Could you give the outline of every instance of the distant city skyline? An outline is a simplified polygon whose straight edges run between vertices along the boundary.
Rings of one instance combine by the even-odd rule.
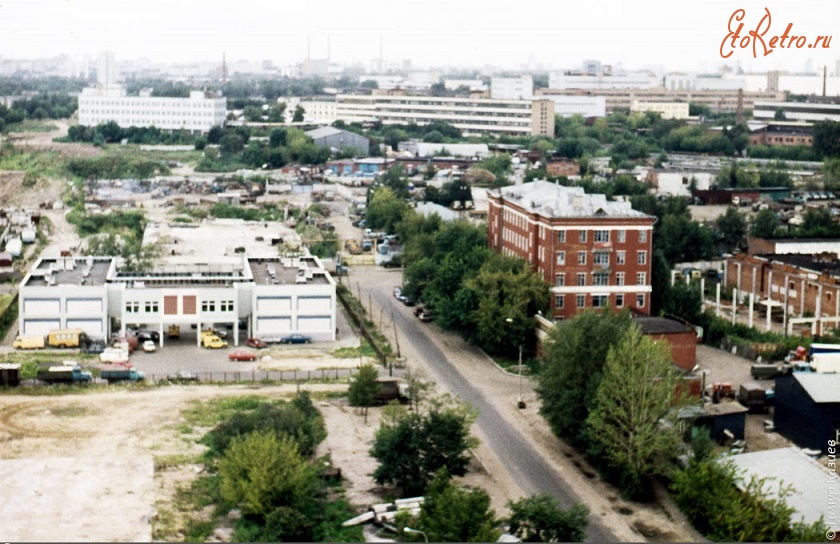
[[[221,62],[223,53],[229,62],[269,60],[276,66],[293,65],[309,57],[346,65],[361,64],[367,67],[381,56],[387,61],[410,60],[414,69],[437,67],[479,68],[488,65],[511,70],[527,68],[564,69],[577,68],[585,58],[628,69],[653,68],[670,71],[714,72],[724,64],[750,72],[820,70],[824,64],[833,75],[840,59],[840,37],[833,38],[828,48],[777,49],[769,55],[753,58],[752,48],[736,49],[728,59],[721,58],[721,44],[728,31],[728,22],[738,5],[724,0],[691,3],[644,0],[633,4],[619,0],[596,0],[569,7],[531,1],[514,5],[490,0],[426,1],[398,5],[382,0],[347,2],[292,3],[242,0],[224,9],[212,2],[147,0],[130,4],[103,0],[0,0],[0,59],[35,59],[63,55],[94,60],[101,51],[112,51],[117,62],[146,59],[154,63]],[[789,23],[793,24],[791,35],[803,35],[810,41],[840,29],[840,4],[829,0],[807,0],[800,2],[779,1],[765,4],[772,17],[767,37],[781,35]],[[747,8],[742,35],[759,25],[765,5]]]

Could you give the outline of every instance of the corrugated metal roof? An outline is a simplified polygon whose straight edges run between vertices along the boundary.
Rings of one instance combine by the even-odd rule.
[[[799,521],[801,516],[808,525],[823,516],[828,520],[829,506],[827,491],[829,485],[827,469],[795,447],[786,448],[739,454],[730,457],[737,468],[746,472],[745,478],[747,482],[752,474],[760,478],[774,478],[767,482],[767,490],[775,494],[788,485],[792,487],[793,493],[785,499],[787,504],[795,510],[791,521]]]
[[[815,403],[840,403],[840,374],[833,373],[829,374],[824,373],[796,372],[792,375],[800,384],[808,395],[813,399]]]

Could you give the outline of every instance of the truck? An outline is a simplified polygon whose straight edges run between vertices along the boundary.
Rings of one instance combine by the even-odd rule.
[[[74,383],[88,383],[92,382],[92,374],[88,371],[83,370],[78,363],[66,362],[64,364],[38,368],[36,376],[37,379],[51,384],[56,383],[63,383],[67,384]]]
[[[168,338],[173,339],[181,338],[180,337],[180,326],[174,324],[169,326],[168,331]]]
[[[812,343],[809,347],[808,353],[811,358],[818,354],[835,353],[840,353],[840,344],[814,343]]]
[[[18,349],[41,349],[45,347],[45,338],[42,336],[17,336],[13,343],[13,348]]]
[[[825,352],[821,353],[814,353],[811,358],[810,367],[813,372],[822,373],[836,373],[840,372],[840,353],[832,353]]]
[[[80,329],[62,329],[50,331],[48,337],[48,344],[50,347],[67,348],[77,348],[86,343],[87,341],[87,336],[85,332]]]
[[[749,410],[750,413],[767,413],[768,409],[767,394],[766,388],[755,382],[750,382],[741,384],[738,395],[738,401]]]
[[[226,348],[229,344],[214,334],[209,334],[207,335],[202,335],[202,343],[203,347],[208,348],[216,349],[221,348]]]
[[[129,351],[121,347],[109,347],[104,349],[102,353],[99,356],[102,363],[125,363],[129,361]]]
[[[129,364],[120,364],[106,364],[101,367],[100,376],[103,379],[107,380],[109,384],[118,382],[129,381],[139,381],[144,380],[145,376],[144,372],[137,369]]]
[[[378,379],[379,388],[374,397],[375,404],[380,405],[387,404],[396,399],[401,404],[409,403],[410,395],[408,389],[408,384],[400,380],[394,379]]]

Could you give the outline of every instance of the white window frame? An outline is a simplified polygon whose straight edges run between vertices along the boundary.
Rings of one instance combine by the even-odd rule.
[[[647,230],[639,230],[639,242],[642,243],[646,243],[647,241]]]
[[[582,243],[586,243],[587,241],[587,232],[584,228],[583,230],[579,230],[579,242]]]
[[[558,237],[557,239],[558,243],[565,243],[566,241],[566,232],[565,230],[561,230],[559,231],[558,232]]]
[[[623,251],[617,251],[616,254],[616,264],[618,265],[622,265],[626,264],[626,252],[622,250]]]
[[[640,272],[636,273],[637,285],[646,285],[646,273],[644,272]]]
[[[609,285],[609,273],[594,273],[593,276],[593,285],[598,286],[605,286]]]
[[[558,309],[564,309],[564,307],[565,295],[560,294],[562,295],[556,295],[555,298],[555,308]]]
[[[637,254],[637,264],[640,265],[646,265],[647,263],[647,258],[646,260],[647,252],[645,251],[638,251]]]
[[[576,278],[576,285],[579,286],[586,286],[586,273],[577,273]]]
[[[555,286],[556,286],[560,287],[565,286],[565,273],[558,273],[556,274],[555,275]]]
[[[566,263],[566,252],[564,251],[558,251],[556,254],[556,264],[559,265],[564,266]]]
[[[617,293],[616,295],[615,304],[616,308],[622,308],[624,305],[624,294],[622,293]]]
[[[586,306],[586,295],[584,294],[580,294],[576,295],[576,306],[578,309],[587,307]]]
[[[617,231],[617,239],[618,243],[625,243],[626,241],[626,230],[622,229]]]
[[[607,251],[594,251],[593,254],[593,264],[600,265],[610,265],[610,253]]]
[[[594,240],[597,244],[599,242],[604,243],[610,241],[610,230],[594,230]]]
[[[643,294],[637,294],[636,297],[637,307],[640,308],[644,308],[645,306],[645,295]]]
[[[585,251],[579,251],[578,254],[577,264],[580,265],[586,265],[587,260]]]

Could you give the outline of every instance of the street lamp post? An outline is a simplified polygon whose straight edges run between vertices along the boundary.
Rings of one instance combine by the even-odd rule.
[[[520,343],[519,350],[518,372],[519,388],[519,393],[517,403],[517,407],[520,409],[524,409],[526,405],[522,398],[522,355],[523,347]],[[514,320],[510,317],[505,319],[506,323],[512,324]]]
[[[427,534],[425,532],[411,528],[407,526],[403,529],[405,533],[414,533],[421,534],[423,537],[425,542],[428,543],[429,541]]]

